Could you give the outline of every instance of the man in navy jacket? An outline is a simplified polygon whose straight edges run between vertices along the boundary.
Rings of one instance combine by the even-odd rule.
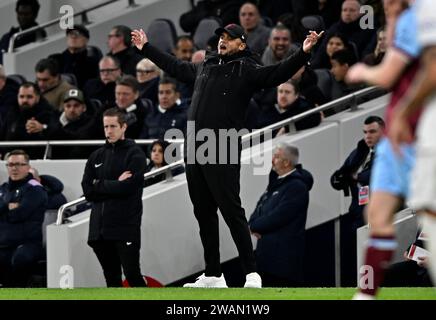
[[[299,155],[298,148],[285,144],[279,144],[274,152],[272,162],[272,170],[268,187],[258,202],[254,211],[249,220],[250,231],[258,239],[256,253],[256,262],[265,287],[288,287],[301,286],[303,282],[303,276],[305,236],[305,229],[309,199],[309,192],[313,184],[313,176],[298,163]]]
[[[47,194],[43,187],[29,172],[30,167],[29,162],[29,157],[23,150],[14,150],[6,155],[6,164],[8,171],[9,181],[0,186],[0,282],[3,286],[20,287],[26,286],[32,268],[36,262],[44,256],[44,252],[42,242],[42,225],[45,211],[47,207]]]

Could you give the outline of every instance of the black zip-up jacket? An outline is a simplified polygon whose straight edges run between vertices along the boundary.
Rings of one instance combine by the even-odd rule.
[[[42,244],[42,225],[44,218],[44,214],[47,208],[47,193],[41,184],[35,180],[30,173],[24,179],[17,181],[9,180],[0,186],[0,247],[17,246],[28,243]],[[8,207],[9,203],[18,203],[18,208],[11,210]]]
[[[146,162],[145,154],[133,140],[125,139],[112,144],[107,142],[104,146],[93,152],[87,162],[82,181],[82,186],[86,199],[92,203],[88,241],[105,239],[106,240],[140,241],[140,230],[142,211],[142,197],[143,185]],[[132,177],[123,181],[117,181],[121,174],[126,171],[132,172]]]
[[[234,129],[239,130],[243,128],[246,111],[253,93],[262,88],[277,86],[292,77],[310,58],[310,54],[306,53],[301,49],[286,59],[277,64],[269,66],[261,66],[257,64],[249,50],[244,50],[230,56],[221,56],[216,53],[207,54],[204,63],[196,64],[181,61],[170,55],[162,52],[148,43],[142,49],[143,54],[166,72],[180,81],[190,84],[194,83],[194,90],[188,116],[188,121],[195,121],[196,130],[205,128],[214,129]]]

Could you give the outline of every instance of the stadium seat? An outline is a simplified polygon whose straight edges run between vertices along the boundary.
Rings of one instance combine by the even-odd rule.
[[[8,75],[7,78],[14,82],[19,86],[26,82],[27,81],[25,77],[21,75],[17,74],[10,74],[12,75]]]
[[[62,73],[61,76],[62,80],[63,80],[76,87],[78,86],[77,79],[75,75],[71,73]]]
[[[219,27],[222,25],[221,20],[218,18],[212,17],[208,17],[201,20],[194,34],[193,38],[194,42],[198,49],[203,49],[204,51],[207,47],[207,44],[210,38],[214,35],[214,31]]]
[[[94,46],[87,46],[87,56],[91,58],[95,58],[98,61],[100,61],[103,56],[102,52],[98,47]]]
[[[318,15],[309,15],[302,18],[301,21],[302,26],[308,31],[311,30],[318,32],[318,33],[325,29],[325,25],[323,17]]]
[[[329,100],[331,96],[331,89],[332,91],[331,85],[332,81],[331,80],[332,76],[329,70],[327,69],[316,69],[314,70],[317,76],[317,85],[320,89],[325,97]]]
[[[171,20],[167,19],[156,19],[152,21],[147,29],[147,33],[150,43],[154,46],[163,51],[168,53],[172,53],[177,39],[177,33],[174,24]]]

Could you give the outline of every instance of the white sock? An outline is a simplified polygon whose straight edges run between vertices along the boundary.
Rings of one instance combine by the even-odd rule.
[[[429,262],[428,270],[433,281],[436,285],[436,217],[424,213],[422,220],[423,224],[423,229],[429,241],[425,241],[428,251],[430,251]]]

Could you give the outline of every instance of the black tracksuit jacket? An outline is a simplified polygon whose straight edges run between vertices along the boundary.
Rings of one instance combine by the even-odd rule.
[[[105,239],[105,240],[140,241],[140,229],[142,213],[142,197],[143,185],[146,162],[145,155],[132,139],[118,140],[115,144],[108,143],[92,153],[86,165],[82,181],[82,186],[86,199],[92,203],[88,241]],[[134,176],[123,181],[118,181],[119,176],[126,171],[130,171]]]

